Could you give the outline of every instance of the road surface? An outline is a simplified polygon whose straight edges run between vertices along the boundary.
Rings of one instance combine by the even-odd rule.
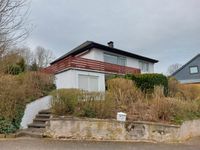
[[[174,144],[165,144],[161,143],[157,144],[153,143],[137,143],[117,142],[96,142],[76,141],[56,140],[48,139],[44,139],[24,138],[19,138],[15,139],[1,139],[0,142],[0,150],[200,150],[200,138],[196,138],[191,140],[184,143]]]

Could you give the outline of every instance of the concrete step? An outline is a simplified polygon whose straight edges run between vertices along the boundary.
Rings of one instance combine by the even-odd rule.
[[[36,129],[28,128],[30,129],[21,130],[16,133],[16,137],[27,137],[40,138],[44,137],[44,131],[46,130],[39,128],[40,129]]]
[[[36,118],[32,121],[35,122],[43,122],[46,123],[44,122],[49,121],[49,118]]]
[[[35,118],[50,118],[51,114],[39,114],[35,116],[37,117]]]
[[[46,124],[44,123],[31,123],[33,124],[29,124],[28,127],[29,128],[45,128],[46,126]]]
[[[45,124],[48,120],[49,122],[49,119],[47,118],[35,118],[33,121],[33,123]]]
[[[43,110],[38,113],[39,114],[51,114],[51,111],[49,110]]]
[[[32,132],[33,129],[44,129],[46,127],[46,123],[50,118],[51,114],[50,110],[43,110],[38,113],[33,121],[34,122],[28,125],[28,129],[31,129]],[[35,134],[35,130],[34,133],[30,132],[32,133],[30,134]]]

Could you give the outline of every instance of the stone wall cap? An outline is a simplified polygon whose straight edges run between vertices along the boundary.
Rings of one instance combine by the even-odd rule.
[[[179,125],[172,124],[166,123],[157,122],[141,121],[130,121],[122,122],[118,121],[115,119],[105,119],[89,118],[82,118],[70,116],[53,116],[53,117],[49,119],[51,120],[59,120],[68,121],[66,120],[71,121],[89,121],[93,122],[97,121],[100,122],[104,122],[123,123],[121,124],[127,123],[142,124],[152,125],[161,126],[174,127],[178,128],[181,126]]]

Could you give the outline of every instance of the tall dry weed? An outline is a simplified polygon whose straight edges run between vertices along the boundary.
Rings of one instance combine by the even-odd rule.
[[[129,80],[121,78],[116,78],[108,81],[107,86],[108,84],[108,93],[110,96],[111,98],[112,96],[115,102],[116,109],[120,111],[120,110],[123,111],[127,110],[129,106],[133,105],[134,102],[144,99],[144,95],[142,94],[141,90],[136,87],[132,80]]]

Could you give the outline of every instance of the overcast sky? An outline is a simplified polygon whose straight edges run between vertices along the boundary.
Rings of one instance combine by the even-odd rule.
[[[33,30],[26,43],[29,47],[34,48],[39,45],[52,50],[56,57],[58,57],[87,40],[89,40],[105,44],[109,41],[114,41],[115,47],[121,49],[149,57],[154,58],[159,60],[159,62],[155,67],[155,72],[159,72],[166,73],[167,69],[170,64],[178,63],[183,64],[200,52],[200,0],[32,0],[29,19],[33,26]]]

